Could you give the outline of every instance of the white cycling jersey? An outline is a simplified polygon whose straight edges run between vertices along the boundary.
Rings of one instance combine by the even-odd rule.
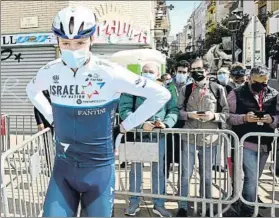
[[[159,110],[169,100],[171,96],[168,90],[162,86],[150,80],[133,73],[121,66],[107,61],[101,60],[91,55],[90,62],[82,67],[75,73],[63,63],[61,59],[58,59],[49,63],[40,69],[36,76],[27,86],[26,90],[29,98],[33,104],[45,117],[51,124],[54,120],[56,141],[56,150],[57,158],[62,158],[70,162],[85,166],[103,166],[114,162],[114,156],[112,142],[112,129],[115,116],[116,107],[121,93],[126,93],[139,96],[146,98],[143,104],[133,113],[128,116],[122,123],[124,128],[128,131],[143,123]],[[49,90],[51,101],[51,106],[42,92],[44,90]]]

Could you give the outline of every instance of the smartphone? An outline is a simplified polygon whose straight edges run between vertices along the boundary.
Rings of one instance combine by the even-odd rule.
[[[261,111],[257,111],[259,112],[255,112],[255,116],[257,116],[259,118],[264,118],[265,112]]]
[[[197,114],[200,115],[204,115],[206,113],[203,111],[198,111]]]

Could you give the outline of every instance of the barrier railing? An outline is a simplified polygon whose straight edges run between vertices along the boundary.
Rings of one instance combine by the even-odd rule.
[[[10,119],[10,128],[11,142],[11,146],[17,145],[29,138],[33,135],[37,133],[38,131],[34,115],[9,115]]]
[[[10,118],[9,116],[5,114],[1,114],[1,127],[0,138],[1,148],[1,152],[3,152],[9,149],[10,147]]]
[[[5,217],[9,216],[20,217],[38,217],[42,210],[42,206],[47,189],[53,165],[54,155],[54,148],[52,136],[50,130],[48,128],[31,137],[19,145],[11,148],[1,155],[1,176],[2,208],[2,212]]]
[[[269,195],[271,199],[264,199],[264,203],[254,202],[241,195],[243,178],[240,176],[245,158],[243,152],[246,139],[251,136],[258,136],[258,153],[261,146],[261,137],[271,137],[275,139],[273,145],[274,155],[278,157],[278,133],[273,134],[257,133],[249,133],[239,140],[235,133],[229,130],[217,130],[156,129],[151,132],[140,130],[131,131],[133,137],[125,135],[126,142],[118,148],[119,155],[116,161],[116,194],[128,196],[152,198],[179,202],[179,207],[183,207],[189,203],[193,203],[193,215],[221,216],[236,202],[240,199],[243,203],[256,209],[254,215],[258,214],[259,207],[269,207],[271,216],[276,217],[276,212],[279,208],[278,189],[275,182],[276,174],[262,176],[262,180],[268,180],[271,185],[262,187],[261,180],[257,182],[256,196],[264,191]],[[53,166],[54,149],[51,131],[47,129],[38,133],[17,146],[11,148],[1,155],[1,173],[2,211],[1,216],[39,216],[42,210],[42,206],[47,189],[50,174]],[[212,166],[216,163],[216,154],[220,154],[221,164],[225,168],[224,172],[212,170]],[[278,159],[274,158],[271,166],[275,169]],[[124,169],[119,166],[122,162],[127,163]],[[232,167],[232,154],[234,154],[234,164]],[[169,159],[167,155],[171,150],[172,155]],[[257,157],[257,166],[259,169],[259,157]],[[257,179],[261,173],[256,172]]]
[[[133,202],[137,201],[137,196],[172,200],[176,200],[180,201],[179,206],[185,206],[189,202],[194,202],[194,214],[198,214],[198,204],[202,204],[201,215],[204,216],[208,213],[212,215],[216,214],[221,215],[235,202],[239,199],[239,181],[236,177],[232,177],[233,174],[239,175],[239,162],[235,161],[235,167],[232,169],[231,152],[234,152],[235,157],[238,158],[238,150],[239,146],[236,134],[228,130],[203,130],[167,129],[155,130],[151,133],[145,132],[141,130],[133,131],[134,135],[134,140],[121,144],[118,150],[119,155],[118,164],[124,162],[132,164],[122,169],[118,166],[118,170],[116,182],[116,194],[133,196]],[[172,143],[172,149],[174,150],[175,146],[179,146],[179,166],[177,171],[174,166],[170,172],[169,165],[166,160],[168,149],[167,143]],[[218,148],[223,161],[223,165],[226,169],[224,173],[220,171],[216,172],[211,171],[214,163]],[[150,174],[150,181],[145,180],[142,184],[142,177],[146,177],[146,174]],[[232,150],[231,142],[235,143]],[[171,162],[174,165],[174,155]],[[198,151],[199,161],[196,155]],[[209,204],[209,208],[205,207]],[[213,205],[217,206],[217,210]]]
[[[243,187],[242,193],[240,193],[240,200],[246,205],[254,212],[253,216],[258,216],[260,206],[261,207],[270,208],[270,217],[276,217],[276,209],[279,210],[279,186],[277,185],[276,170],[276,166],[278,166],[277,159],[279,133],[262,133],[258,132],[256,133],[249,133],[243,136],[240,140],[240,171],[243,165],[243,175],[242,179]],[[273,170],[267,175],[262,174],[265,164],[270,153],[274,156],[271,166]],[[251,141],[251,137],[257,138],[257,143],[253,145],[256,149],[252,150],[247,146],[249,146],[248,142]],[[268,138],[273,140],[272,147],[272,152],[269,152],[268,146],[263,143]],[[268,195],[269,197],[263,200],[265,203],[258,202],[258,196],[265,196]],[[264,180],[269,180],[269,183],[261,183],[259,179],[261,177],[265,177]]]

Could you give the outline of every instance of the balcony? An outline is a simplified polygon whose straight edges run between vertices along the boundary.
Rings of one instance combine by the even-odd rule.
[[[155,29],[164,29],[168,31],[166,31],[167,35],[165,35],[167,38],[169,31],[170,27],[169,10],[168,12],[169,6],[166,5],[165,1],[158,1],[157,4],[155,15]],[[158,30],[155,30],[155,37],[161,38],[162,36],[162,31]]]

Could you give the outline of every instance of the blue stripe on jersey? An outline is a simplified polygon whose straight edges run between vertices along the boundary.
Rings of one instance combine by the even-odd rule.
[[[114,157],[112,137],[112,127],[114,123],[116,106],[117,106],[117,101],[113,101],[101,106],[95,107],[90,106],[86,107],[76,107],[52,104],[55,123],[56,143],[56,149],[58,158],[65,158],[66,161],[77,161],[80,165],[97,166],[101,166],[110,164],[114,161]]]

